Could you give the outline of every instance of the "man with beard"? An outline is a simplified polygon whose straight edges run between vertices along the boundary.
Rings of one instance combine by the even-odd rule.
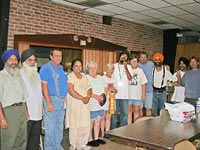
[[[45,113],[44,114],[45,139],[44,144],[45,150],[60,150],[62,149],[61,142],[63,138],[63,126],[65,109],[64,108],[64,99],[67,93],[68,88],[67,85],[67,77],[64,72],[63,68],[60,64],[62,60],[62,51],[58,49],[55,49],[50,52],[50,59],[52,60],[42,66],[39,73],[42,81],[42,92],[44,97],[43,100]]]
[[[26,98],[27,98],[27,94],[25,90],[25,86],[21,76],[19,73],[19,69],[18,64],[20,57],[18,51],[13,49],[14,50],[8,50],[4,51],[1,57],[1,59],[4,64],[4,68],[0,73],[0,113],[1,141],[1,149],[4,150],[25,150],[26,148],[27,134],[26,121],[29,117],[25,102]]]
[[[42,111],[42,95],[41,82],[40,77],[37,71],[37,64],[35,54],[35,50],[33,49],[27,49],[22,52],[21,57],[22,68],[20,69],[20,73],[24,82],[28,93],[27,102],[27,106],[30,117],[27,123],[27,145],[26,149],[29,150],[39,150],[40,138],[41,131]]]
[[[186,72],[187,71],[189,62],[187,58],[183,57],[180,57],[178,61],[178,71],[176,71],[173,75],[172,79],[174,87],[174,91],[171,101],[182,102],[183,102],[185,97],[184,95],[185,91],[185,87],[179,85],[178,78],[180,77],[181,79]]]
[[[181,81],[181,83],[185,88],[185,100],[183,101],[190,103],[196,108],[196,102],[200,96],[200,82],[199,78],[200,76],[199,63],[199,59],[197,57],[193,56],[189,59],[189,65],[191,70],[185,73],[181,79],[179,76],[179,81]]]
[[[172,80],[172,76],[171,72],[167,69],[167,67],[163,65],[164,58],[163,54],[159,53],[155,53],[153,56],[153,60],[155,67],[153,70],[152,74],[153,82],[152,80],[153,89],[153,93],[152,110],[152,114],[154,117],[158,115],[158,110],[160,110],[164,108],[164,104],[167,100],[167,96],[166,87],[168,79],[170,81]]]
[[[115,97],[116,99],[116,109],[115,114],[112,115],[111,122],[111,129],[113,129],[117,127],[117,116],[120,112],[120,126],[124,126],[127,125],[128,121],[128,111],[129,93],[129,80],[133,79],[132,78],[131,75],[129,71],[130,70],[132,69],[130,65],[128,64],[129,52],[127,51],[122,51],[119,56],[119,62],[114,64],[114,71],[113,75],[117,82],[117,90],[118,92]]]

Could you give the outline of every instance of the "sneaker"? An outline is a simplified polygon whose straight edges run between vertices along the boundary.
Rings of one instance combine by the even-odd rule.
[[[94,140],[87,143],[89,144],[86,145],[93,146],[99,146],[99,142],[96,141],[98,140]]]
[[[97,139],[99,140],[95,140],[100,144],[105,144],[107,143],[103,140],[101,139]]]
[[[70,146],[69,150],[76,150],[76,147],[74,146]]]
[[[89,146],[81,146],[83,147],[79,147],[75,150],[91,150],[91,147]]]

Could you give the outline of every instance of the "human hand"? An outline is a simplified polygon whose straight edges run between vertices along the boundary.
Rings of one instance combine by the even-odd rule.
[[[53,112],[54,110],[54,106],[52,102],[48,102],[47,104],[49,113],[50,112]]]
[[[8,124],[6,119],[2,119],[1,121],[0,119],[0,128],[6,129],[7,127],[8,129]]]

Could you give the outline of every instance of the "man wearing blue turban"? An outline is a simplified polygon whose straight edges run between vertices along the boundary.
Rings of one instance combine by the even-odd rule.
[[[17,148],[21,150],[26,150],[27,132],[26,123],[26,119],[28,119],[28,114],[25,101],[27,96],[25,89],[25,86],[21,76],[19,73],[19,69],[18,65],[20,58],[19,54],[17,50],[11,49],[13,50],[5,50],[2,55],[1,59],[4,64],[4,68],[0,73],[0,115],[1,145],[1,149],[4,150],[12,150]]]

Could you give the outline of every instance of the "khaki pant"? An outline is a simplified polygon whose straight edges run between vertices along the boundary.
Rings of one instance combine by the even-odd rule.
[[[69,128],[69,137],[70,145],[75,146],[73,147],[78,147],[87,146],[85,145],[89,142],[88,141],[90,130],[90,126],[85,126],[87,127],[75,128]]]
[[[3,109],[6,119],[8,123],[8,128],[5,129],[1,129],[1,150],[24,150],[26,149],[27,133],[26,121],[25,110],[23,105],[19,106],[9,106]]]

